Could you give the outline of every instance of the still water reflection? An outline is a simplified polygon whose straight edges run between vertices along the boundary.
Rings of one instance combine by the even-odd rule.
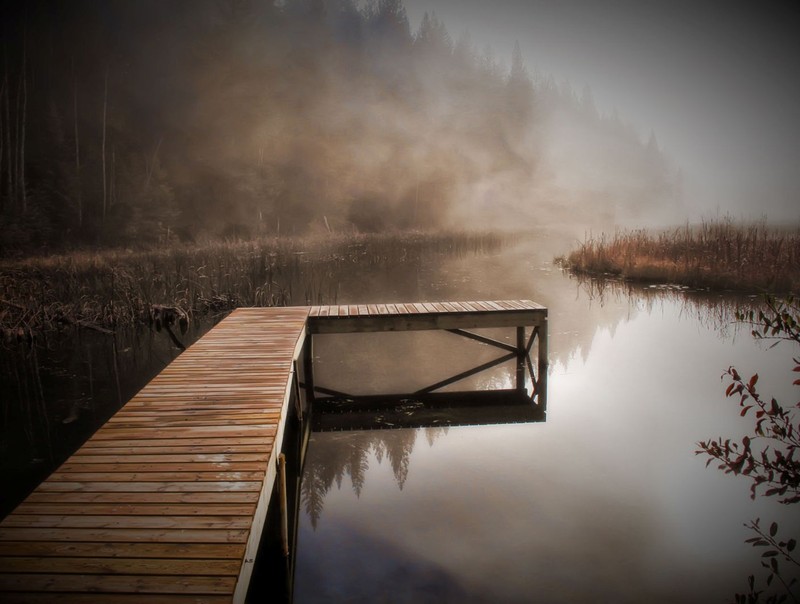
[[[772,350],[730,327],[729,299],[692,297],[680,292],[607,290],[591,292],[552,269],[547,259],[526,254],[509,263],[509,256],[452,263],[439,285],[442,299],[531,298],[550,307],[551,359],[546,423],[313,434],[310,442],[303,483],[295,581],[295,602],[724,602],[746,587],[746,575],[759,569],[759,552],[741,543],[749,535],[741,524],[758,516],[778,520],[787,532],[799,533],[797,512],[769,501],[750,501],[746,482],[705,467],[705,459],[694,455],[697,441],[720,435],[735,437],[745,433],[749,424],[738,417],[736,403],[725,398],[720,375],[732,363],[746,373],[759,372],[765,393],[791,400],[791,354],[781,347]],[[436,365],[443,352],[428,342],[395,342],[385,338],[380,342],[327,342],[319,351],[321,365],[340,380],[372,385]],[[512,278],[499,285],[489,277],[498,273]]]

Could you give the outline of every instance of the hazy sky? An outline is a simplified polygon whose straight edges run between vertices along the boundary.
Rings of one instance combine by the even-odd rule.
[[[645,138],[652,128],[661,145],[685,172],[686,198],[695,218],[729,211],[735,216],[767,216],[772,220],[800,220],[800,34],[800,18],[790,2],[759,2],[612,0],[404,0],[412,27],[415,31],[425,11],[437,13],[455,39],[466,30],[480,49],[491,44],[496,56],[508,64],[515,39],[519,41],[529,68],[570,81],[579,94],[585,84],[591,86],[598,108],[607,114],[616,108],[623,119],[633,124]]]

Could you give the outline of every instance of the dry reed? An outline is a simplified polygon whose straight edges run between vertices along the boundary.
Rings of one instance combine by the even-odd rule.
[[[65,324],[75,324],[102,330],[149,320],[153,305],[176,307],[189,315],[226,311],[239,306],[273,306],[331,303],[337,302],[339,280],[357,270],[379,267],[389,269],[396,265],[417,262],[423,258],[438,255],[460,255],[490,251],[502,245],[503,237],[490,233],[462,232],[400,232],[391,234],[332,236],[309,238],[276,238],[241,241],[214,242],[201,245],[161,248],[143,251],[113,250],[31,258],[0,263],[0,333],[8,340],[30,339],[38,332]]]
[[[655,233],[642,230],[618,232],[612,237],[604,236],[589,239],[565,258],[558,259],[562,266],[577,274],[620,277],[627,280],[654,283],[673,283],[695,288],[722,289],[780,294],[799,291],[800,283],[800,229],[769,227],[765,223],[745,224],[724,219]]]

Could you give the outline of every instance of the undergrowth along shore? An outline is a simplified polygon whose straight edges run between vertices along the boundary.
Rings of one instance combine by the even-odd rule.
[[[764,223],[744,224],[725,219],[658,232],[651,232],[643,229],[617,232],[612,236],[603,235],[588,239],[565,257],[556,258],[557,263],[575,274],[599,277],[617,277],[632,281],[651,283],[669,283],[701,289],[735,290],[745,292],[766,292],[776,294],[797,293],[800,289],[800,227],[784,228],[769,227]]]
[[[285,237],[240,241],[216,242],[201,245],[165,247],[141,251],[118,249],[0,261],[0,335],[7,341],[29,340],[41,332],[56,329],[65,324],[111,332],[115,327],[156,320],[165,315],[185,320],[194,315],[226,311],[239,306],[281,306],[295,304],[329,304],[337,302],[339,279],[359,268],[390,267],[402,263],[419,262],[422,258],[439,255],[455,256],[489,252],[500,248],[509,236],[490,232],[413,232],[335,235],[300,238]]]

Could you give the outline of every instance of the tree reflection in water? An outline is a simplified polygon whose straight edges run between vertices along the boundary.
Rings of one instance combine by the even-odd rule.
[[[349,476],[351,486],[356,496],[361,496],[371,455],[381,464],[385,460],[390,464],[396,485],[401,491],[408,477],[410,457],[421,431],[431,447],[439,437],[447,434],[448,427],[430,427],[419,430],[414,429],[349,432],[338,434],[326,434],[325,438],[311,437],[305,465],[301,490],[302,504],[315,530],[322,514],[325,498],[334,484],[341,490],[344,479]]]

